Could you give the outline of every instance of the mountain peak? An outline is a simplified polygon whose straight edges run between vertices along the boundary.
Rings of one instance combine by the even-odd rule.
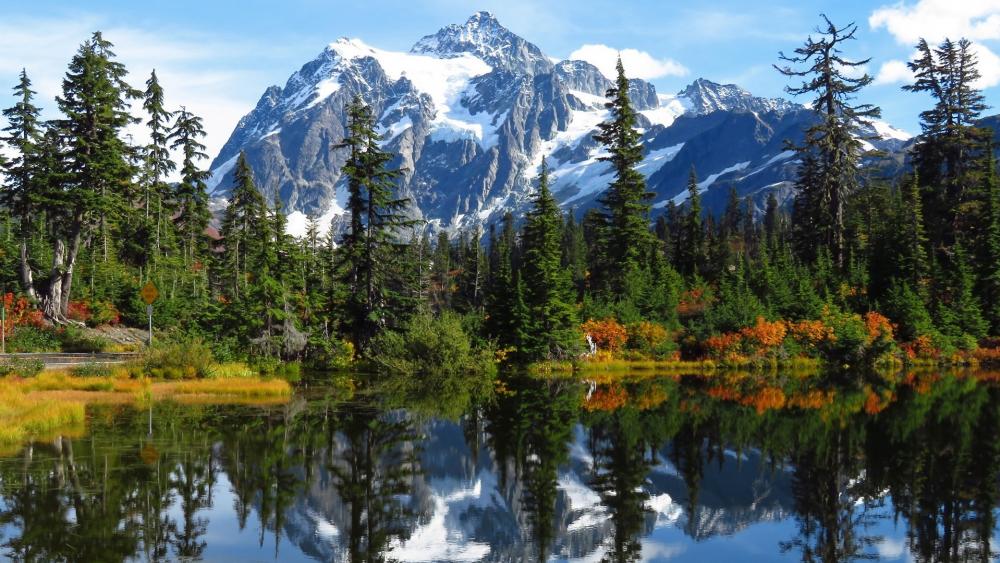
[[[690,103],[692,112],[699,115],[709,114],[718,111],[749,112],[762,113],[772,111],[779,113],[784,113],[800,106],[782,98],[766,98],[756,97],[746,90],[736,84],[722,84],[703,78],[698,78],[677,95],[684,99]]]
[[[539,74],[552,71],[552,64],[539,48],[515,34],[501,24],[491,12],[479,11],[470,16],[464,24],[451,24],[440,29],[437,33],[423,37],[411,49],[412,53],[436,56],[442,58],[454,58],[469,54],[480,58],[495,68],[528,74]]]

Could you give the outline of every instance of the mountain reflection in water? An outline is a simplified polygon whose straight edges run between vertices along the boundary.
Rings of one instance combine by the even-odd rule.
[[[18,561],[204,560],[209,561],[837,561],[993,561],[1000,474],[1000,390],[989,373],[915,374],[895,379],[828,388],[792,375],[766,384],[742,377],[648,377],[591,387],[581,382],[505,377],[496,394],[475,404],[445,405],[449,398],[414,399],[389,393],[364,393],[346,401],[315,387],[281,406],[155,404],[150,413],[127,406],[91,406],[86,436],[33,444],[0,460],[0,555]]]

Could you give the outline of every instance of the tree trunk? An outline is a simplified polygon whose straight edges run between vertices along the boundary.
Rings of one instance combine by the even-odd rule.
[[[42,302],[44,315],[53,322],[59,323],[63,321],[63,317],[61,307],[62,297],[61,295],[63,283],[62,285],[63,270],[65,258],[65,243],[62,238],[57,238],[55,242],[51,272],[49,278],[47,286]]]
[[[62,278],[61,312],[64,318],[67,316],[70,296],[76,261],[79,253],[82,239],[82,227],[79,220],[73,228],[69,251],[66,262],[65,272]]]
[[[23,289],[32,300],[37,301],[38,297],[34,287],[33,275],[28,258],[28,244],[26,238],[22,238],[20,245],[20,275]]]

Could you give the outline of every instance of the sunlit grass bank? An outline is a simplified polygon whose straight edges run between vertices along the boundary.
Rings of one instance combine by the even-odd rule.
[[[0,454],[15,449],[25,442],[34,439],[42,440],[49,439],[61,434],[79,435],[83,432],[85,419],[85,410],[82,402],[60,400],[33,396],[14,385],[2,385],[0,389]]]
[[[141,407],[150,401],[171,400],[186,403],[266,403],[283,402],[292,394],[292,388],[288,382],[280,379],[265,379],[245,373],[244,368],[229,366],[226,371],[237,376],[185,381],[156,381],[146,378],[133,379],[128,376],[127,370],[116,368],[117,373],[104,376],[77,376],[68,371],[46,371],[33,378],[0,377],[0,453],[13,453],[26,442],[51,440],[61,435],[81,435],[85,430],[87,404],[97,403],[134,404]]]

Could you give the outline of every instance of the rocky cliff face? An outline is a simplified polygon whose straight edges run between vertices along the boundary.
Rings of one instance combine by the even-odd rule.
[[[268,87],[255,108],[242,119],[213,163],[210,186],[216,198],[225,198],[232,184],[232,170],[240,150],[245,151],[266,198],[278,193],[289,211],[291,232],[304,230],[306,216],[318,217],[324,227],[343,214],[344,195],[340,170],[346,155],[335,147],[344,136],[346,106],[358,95],[374,108],[387,149],[399,154],[394,164],[406,170],[398,188],[401,196],[411,199],[411,213],[433,229],[463,230],[497,221],[508,210],[520,214],[531,200],[533,179],[544,156],[555,176],[554,190],[564,207],[581,211],[593,205],[611,179],[608,166],[598,160],[602,151],[592,138],[598,124],[608,117],[603,97],[612,82],[590,63],[572,60],[553,62],[536,46],[506,29],[490,13],[478,12],[463,24],[450,25],[417,41],[408,53],[385,51],[351,38],[335,41],[289,78],[285,85]],[[710,207],[730,185],[762,201],[769,190],[787,188],[796,164],[792,154],[784,151],[784,139],[798,139],[810,116],[802,107],[784,100],[758,98],[736,86],[699,79],[676,95],[658,93],[653,85],[637,79],[631,82],[630,94],[639,112],[647,158],[641,168],[656,195],[654,210],[661,211],[671,199],[682,202],[688,170],[693,164],[702,176]]]

